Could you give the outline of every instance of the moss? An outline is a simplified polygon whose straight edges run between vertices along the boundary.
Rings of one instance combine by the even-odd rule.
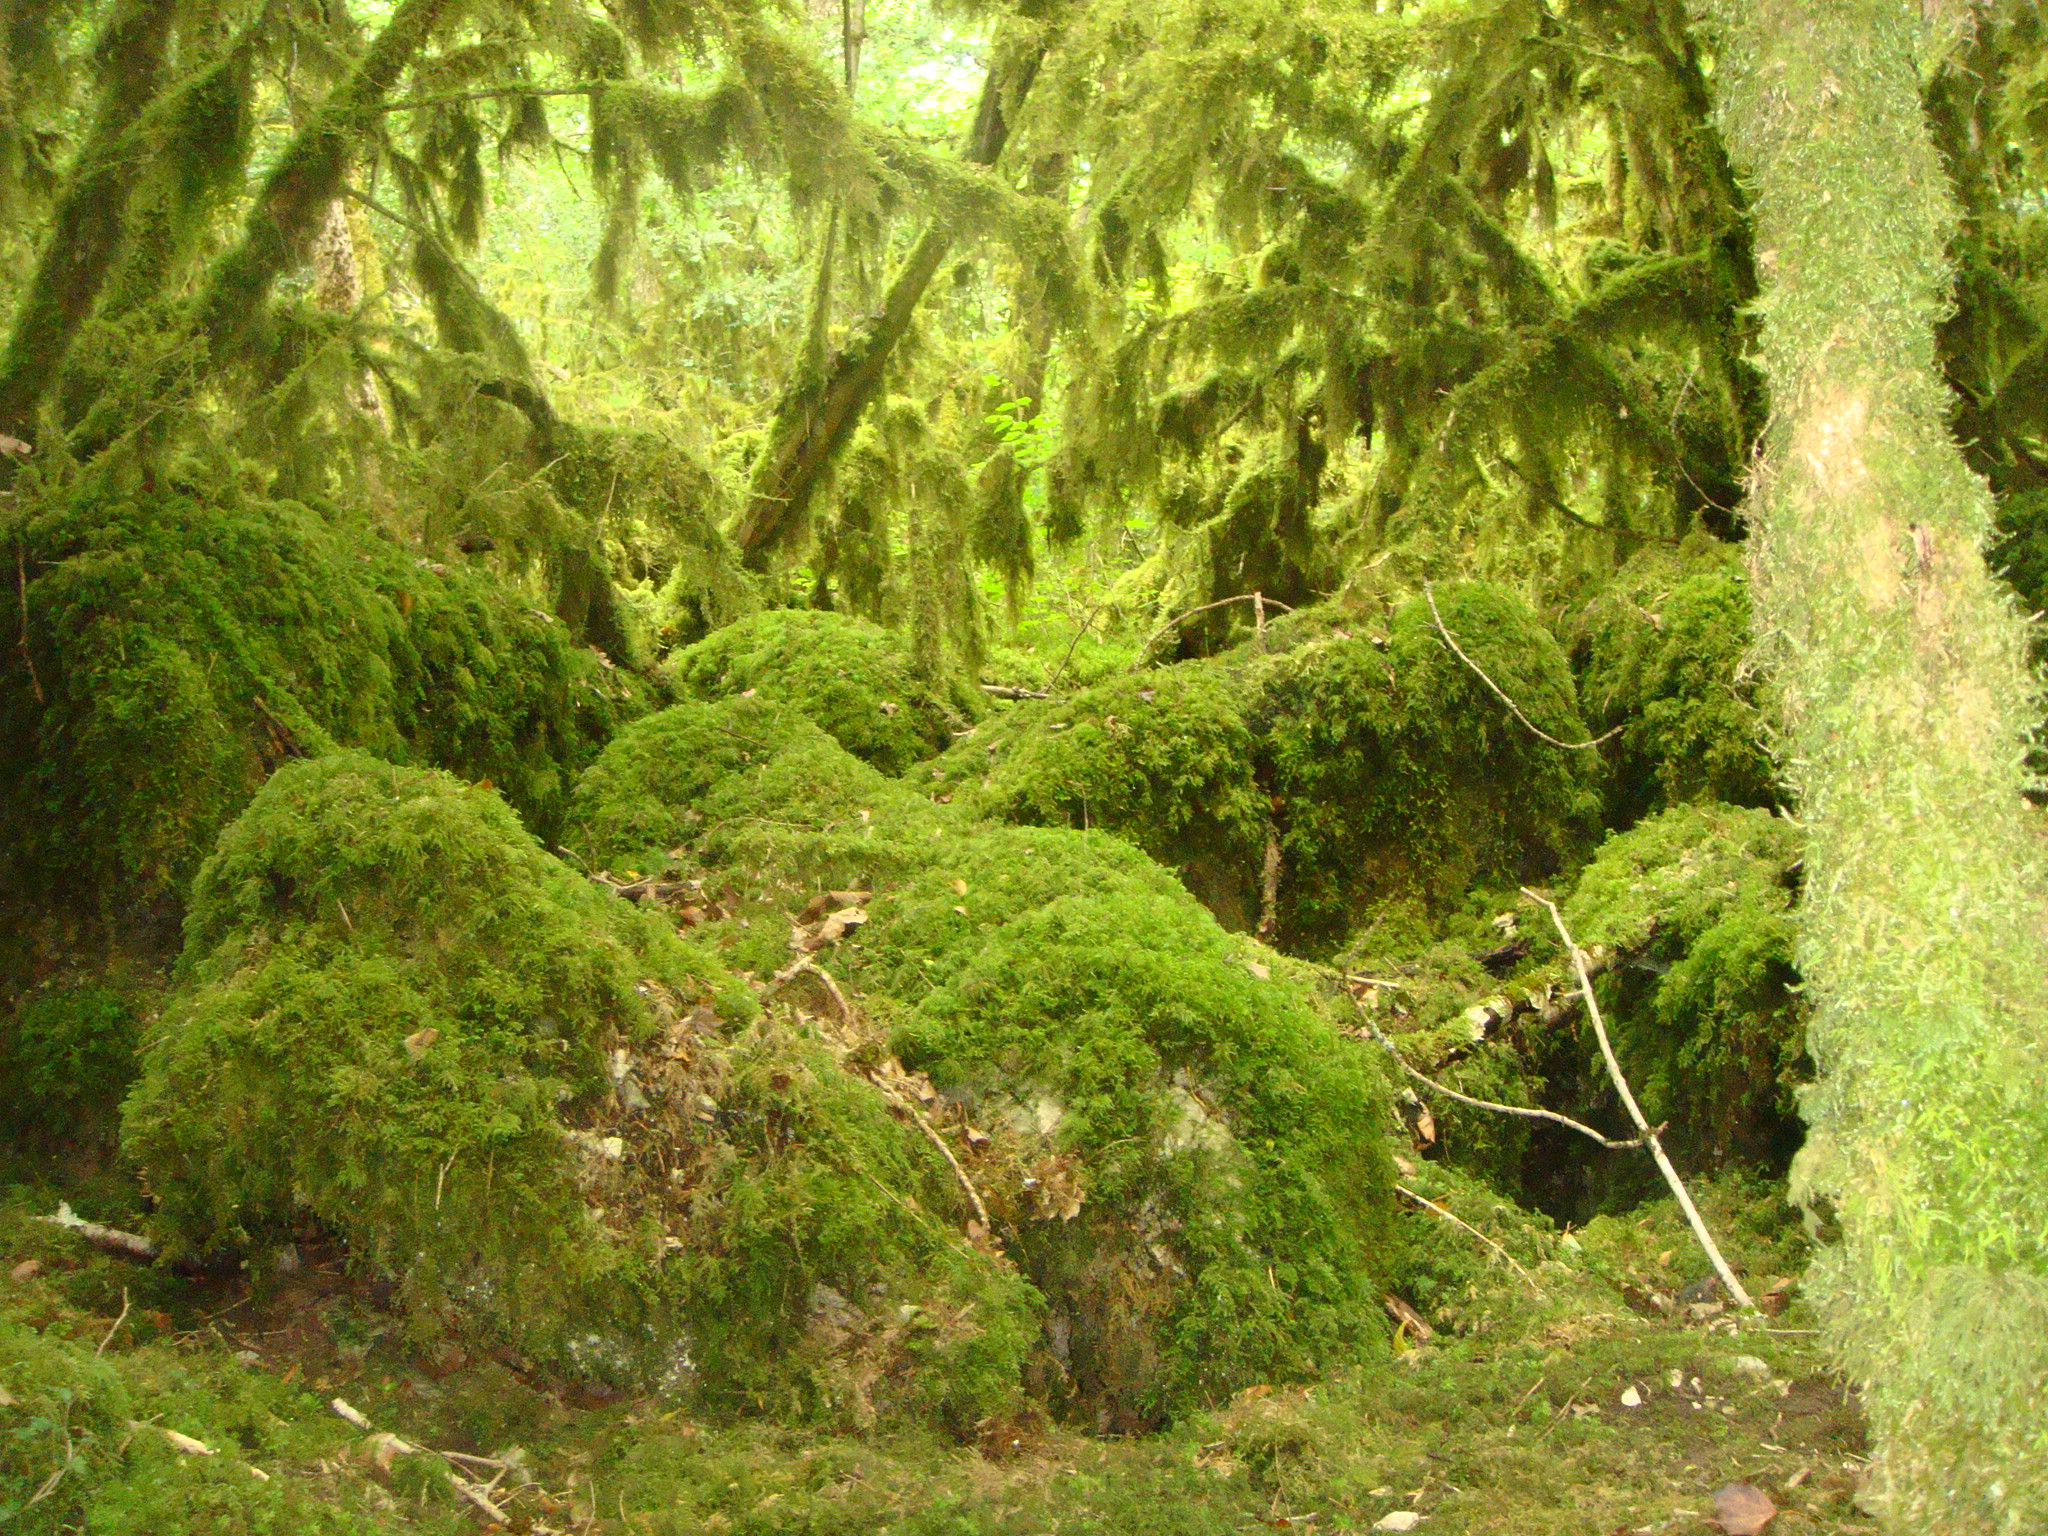
[[[1767,811],[1709,804],[1675,807],[1608,841],[1582,875],[1568,903],[1568,918],[1579,941],[1626,951],[1632,958],[1601,982],[1618,1055],[1651,1122],[1670,1124],[1674,1153],[1694,1166],[1710,1166],[1732,1159],[1759,1163],[1781,1173],[1801,1141],[1795,1092],[1810,1072],[1793,950],[1793,909],[1802,841],[1790,823]]]
[[[1616,769],[1609,798],[1609,821],[1624,825],[1664,805],[1711,799],[1752,806],[1776,803],[1775,771],[1765,747],[1768,692],[1745,668],[1751,626],[1748,591],[1735,549],[1697,534],[1676,551],[1653,547],[1633,558],[1589,606],[1581,621],[1581,690],[1596,732],[1619,727],[1620,735],[1607,750]]]
[[[196,881],[179,987],[149,1040],[143,1078],[126,1106],[127,1147],[160,1201],[156,1223],[175,1253],[262,1252],[309,1219],[340,1234],[358,1265],[391,1277],[418,1327],[504,1343],[577,1375],[697,1391],[715,1402],[871,1422],[879,1414],[921,1414],[963,1427],[1013,1401],[1034,1319],[1029,1288],[957,1235],[951,1169],[870,1083],[841,1071],[818,1037],[760,1019],[758,1003],[709,954],[543,853],[496,797],[449,779],[345,752],[281,769],[226,835]]]
[[[888,630],[848,615],[808,610],[774,610],[737,621],[668,658],[667,669],[680,694],[709,700],[737,695],[759,696],[805,714],[853,754],[886,773],[897,774],[948,745],[968,700],[948,697],[915,677],[908,654]]]
[[[1290,948],[1328,952],[1376,900],[1407,895],[1442,908],[1476,882],[1542,879],[1562,868],[1595,820],[1597,761],[1539,741],[1444,644],[1425,600],[1412,598],[1396,610],[1383,646],[1353,633],[1313,643],[1263,662],[1259,710],[1283,854],[1280,930]],[[1537,725],[1565,742],[1586,739],[1569,670],[1556,642],[1521,601],[1497,586],[1464,582],[1435,592],[1443,622],[1461,646]]]
[[[135,1002],[130,994],[95,981],[81,979],[47,983],[0,1007],[0,1132],[14,1139],[63,1144],[86,1151],[110,1139],[119,1102],[134,1076],[138,1025]]]
[[[59,889],[119,909],[177,897],[222,826],[240,810],[278,760],[342,743],[491,779],[538,831],[551,835],[566,802],[569,775],[639,702],[635,688],[568,645],[558,626],[518,604],[485,575],[426,564],[362,525],[291,502],[209,501],[181,492],[82,491],[14,513],[4,531],[22,558],[29,668],[0,672],[0,845],[18,887]]]
[[[1265,802],[1257,784],[1254,742],[1245,716],[1246,692],[1239,680],[1220,668],[1192,664],[1116,678],[1061,701],[1015,712],[966,738],[931,769],[934,781],[953,786],[961,802],[978,813],[1026,825],[1104,828],[1125,838],[1171,868],[1233,928],[1252,928],[1258,917],[1257,877],[1264,844]]]
[[[895,1036],[899,1052],[981,1123],[1017,1139],[1041,1158],[1010,1247],[1050,1305],[1051,1397],[1101,1427],[1138,1428],[1191,1401],[1214,1400],[1253,1382],[1310,1375],[1376,1341],[1372,1287],[1389,1262],[1384,1090],[1360,1054],[1338,1041],[1290,982],[1255,972],[1246,955],[1189,896],[1111,855],[1094,873],[1093,891],[1036,901],[1031,876],[995,890],[990,918],[1014,901],[1020,912],[985,929],[983,943],[918,1002]],[[939,868],[903,902],[899,924],[862,936],[865,949],[915,935],[941,888],[963,906],[978,901],[976,884]],[[1076,835],[1008,832],[977,862],[995,868],[1020,844]],[[1035,1191],[1070,1178],[1079,1208],[1041,1209]],[[1094,851],[1079,843],[1048,850],[1045,874]]]
[[[781,881],[808,892],[900,876],[924,863],[929,845],[955,819],[929,800],[853,756],[803,716],[759,699],[733,698],[712,703],[678,705],[634,723],[601,755],[579,782],[569,818],[568,846],[593,866],[653,873],[702,866],[742,879]]]

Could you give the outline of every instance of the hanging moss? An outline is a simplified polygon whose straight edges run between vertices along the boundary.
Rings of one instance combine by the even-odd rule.
[[[213,840],[279,761],[345,743],[490,779],[538,830],[551,835],[567,800],[568,776],[639,702],[636,686],[569,645],[559,626],[526,608],[484,574],[425,562],[351,519],[289,502],[248,502],[163,490],[128,496],[101,487],[22,507],[0,529],[20,560],[27,647],[13,647],[0,677],[0,853],[21,889],[62,889],[117,910],[177,896]]]
[[[1589,606],[1581,622],[1581,691],[1595,732],[1621,729],[1607,752],[1615,767],[1609,798],[1609,822],[1626,825],[1660,806],[1708,799],[1753,806],[1775,803],[1775,771],[1764,745],[1769,700],[1744,665],[1751,635],[1747,586],[1736,549],[1699,533],[1676,550],[1653,545],[1632,559]]]
[[[738,621],[670,657],[666,667],[679,692],[705,699],[752,693],[806,714],[856,756],[893,775],[944,749],[973,704],[963,697],[948,697],[915,676],[908,655],[889,631],[851,616],[810,610],[772,610]]]
[[[1793,825],[1765,810],[1706,804],[1674,807],[1609,840],[1583,873],[1568,902],[1567,915],[1578,941],[1626,952],[1631,958],[1600,984],[1616,1048],[1644,1110],[1653,1123],[1669,1123],[1673,1153],[1697,1168],[1744,1160],[1781,1173],[1802,1140],[1795,1095],[1812,1070],[1805,1051],[1806,1010],[1799,998],[1793,957],[1795,877],[1803,845]],[[1581,1045],[1589,1060],[1594,1047],[1589,1037]]]
[[[310,1218],[339,1233],[357,1264],[393,1277],[416,1326],[506,1343],[579,1375],[696,1390],[745,1406],[871,1418],[880,1411],[917,1412],[965,1425],[1013,1400],[1032,1323],[1028,1291],[956,1235],[950,1169],[869,1085],[840,1072],[817,1041],[759,1019],[759,1004],[710,955],[543,853],[496,797],[451,779],[344,751],[279,771],[225,836],[196,883],[179,986],[149,1041],[143,1078],[126,1105],[127,1148],[160,1202],[156,1224],[173,1253],[264,1252]],[[907,1305],[927,1321],[883,1329]],[[834,1313],[836,1333],[815,1326],[820,1308]]]

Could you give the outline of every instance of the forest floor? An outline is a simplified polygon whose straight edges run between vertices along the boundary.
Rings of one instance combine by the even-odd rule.
[[[600,1399],[526,1376],[501,1361],[409,1341],[403,1320],[331,1255],[307,1252],[294,1272],[265,1283],[185,1277],[106,1254],[35,1218],[53,1209],[60,1191],[36,1179],[0,1189],[0,1401],[62,1402],[18,1433],[47,1439],[50,1464],[90,1476],[83,1417],[93,1401],[134,1437],[175,1430],[217,1453],[113,1458],[107,1476],[247,1488],[251,1467],[297,1484],[313,1530],[578,1533],[1037,1536],[1192,1536],[1265,1530],[1538,1533],[1707,1532],[1718,1487],[1748,1482],[1778,1504],[1769,1536],[1875,1531],[1854,1505],[1865,1440],[1857,1409],[1827,1368],[1802,1302],[1769,1321],[1679,1304],[1665,1313],[1691,1256],[1668,1201],[1586,1229],[1599,1270],[1512,1278],[1448,1330],[1315,1384],[1257,1387],[1153,1436],[1105,1440],[1030,1419],[982,1426],[977,1445],[926,1435],[707,1417],[659,1399]],[[87,1181],[67,1191],[84,1215],[119,1219],[123,1191]],[[1791,1255],[1752,1249],[1735,1233],[1730,1256],[1757,1274]],[[99,1494],[111,1512],[128,1496],[114,1485]],[[451,1469],[487,1502],[460,1497]],[[343,1421],[338,1398],[374,1429]],[[106,1528],[149,1530],[132,1518]]]

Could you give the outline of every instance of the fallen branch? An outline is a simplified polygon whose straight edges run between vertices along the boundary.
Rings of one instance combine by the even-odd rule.
[[[1756,1311],[1756,1306],[1720,1252],[1692,1200],[1638,1104],[1615,1056],[1583,957],[1554,902],[1524,886],[1522,894],[1547,909],[1577,971],[1580,987],[1608,1072],[1631,1119],[1637,1125],[1659,1169],[1671,1189],[1692,1230],[1729,1295],[1745,1310]]]
[[[1542,1296],[1539,1286],[1523,1267],[1519,1265],[1501,1244],[1461,1219],[1444,1207],[1401,1185],[1395,1185],[1398,1193],[1462,1229],[1492,1249],[1521,1277],[1535,1295]]]
[[[123,1304],[119,1314],[95,1350],[95,1359],[102,1355],[130,1313],[130,1297],[128,1288],[124,1286],[122,1290]]]
[[[1430,584],[1425,581],[1424,590],[1437,630],[1450,650],[1465,664],[1529,731],[1545,742],[1566,750],[1586,750],[1599,746],[1619,733],[1624,727],[1619,725],[1597,738],[1575,743],[1563,741],[1539,728],[1515,702],[1460,646],[1445,625],[1436,604]]]
[[[1503,1104],[1472,1097],[1437,1082],[1423,1074],[1404,1059],[1393,1043],[1366,1014],[1367,1029],[1406,1073],[1436,1093],[1470,1106],[1509,1115],[1551,1122],[1584,1135],[1609,1149],[1617,1150],[1639,1148],[1646,1144],[1641,1137],[1628,1140],[1611,1139],[1590,1127],[1559,1113],[1539,1108]],[[1361,1004],[1361,1015],[1366,1013]]]
[[[33,1218],[40,1222],[68,1230],[93,1245],[137,1259],[152,1260],[158,1256],[159,1249],[153,1241],[142,1235],[84,1220],[74,1213],[67,1202],[61,1202],[55,1215]]]
[[[1012,700],[1040,700],[1050,697],[1050,690],[1033,690],[1018,686],[982,683],[978,684],[979,690],[996,698]]]
[[[380,1444],[379,1450],[390,1454],[380,1457],[380,1465],[388,1465],[389,1456],[412,1454],[424,1454],[440,1459],[442,1477],[454,1492],[493,1524],[501,1527],[511,1525],[511,1516],[488,1497],[488,1492],[460,1474],[453,1464],[456,1460],[469,1461],[476,1459],[409,1442],[388,1432],[376,1430],[370,1419],[342,1398],[331,1399],[329,1406],[333,1412],[354,1427],[370,1433]]]

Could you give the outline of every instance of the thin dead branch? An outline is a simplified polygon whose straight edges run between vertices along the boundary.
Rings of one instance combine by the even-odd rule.
[[[1220,599],[1189,610],[1156,629],[1138,650],[1140,659],[1149,654],[1152,644],[1187,620],[1203,613],[1235,603],[1254,602],[1260,640],[1263,649],[1264,625],[1264,609],[1269,607],[1288,612],[1294,611],[1292,607],[1278,600],[1264,597],[1262,593],[1249,593]]]
[[[67,1202],[61,1202],[55,1215],[33,1218],[40,1222],[68,1230],[93,1245],[140,1260],[155,1260],[159,1251],[157,1245],[145,1236],[82,1219],[74,1213]]]
[[[1547,909],[1578,975],[1581,991],[1606,1067],[1626,1110],[1641,1132],[1659,1169],[1671,1189],[1694,1234],[1730,1296],[1745,1310],[1756,1311],[1756,1306],[1724,1258],[1665,1152],[1655,1129],[1649,1125],[1626,1080],[1607,1034],[1583,955],[1569,931],[1557,906],[1551,900],[1524,886],[1522,894]]]

